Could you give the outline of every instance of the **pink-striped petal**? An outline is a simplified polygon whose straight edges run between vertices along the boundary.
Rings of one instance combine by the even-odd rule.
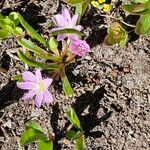
[[[41,92],[39,93],[37,93],[35,99],[35,104],[39,109],[41,107],[43,99],[43,93]]]
[[[33,90],[31,90],[27,93],[23,95],[25,96],[22,97],[23,100],[27,100],[35,96],[36,94],[37,93]]]
[[[26,72],[22,73],[23,80],[26,81],[32,81],[32,82],[36,81],[36,78],[34,74],[29,71],[24,71]]]
[[[62,27],[67,26],[68,22],[67,24],[66,17],[65,19],[62,15],[58,14],[53,17],[52,18],[53,22],[59,27],[61,28]]]
[[[36,80],[42,80],[42,77],[40,69],[37,69],[35,72]]]
[[[21,89],[28,90],[32,89],[36,87],[36,84],[33,82],[18,82],[17,85],[17,87]]]
[[[64,20],[65,18],[67,22],[70,23],[71,23],[71,17],[70,13],[66,7],[65,6],[62,10],[62,14],[64,18]]]
[[[45,92],[43,94],[43,101],[47,103],[49,103],[53,102],[53,97],[51,93],[47,90],[45,90]]]
[[[73,28],[77,23],[78,17],[78,15],[74,15],[71,20],[71,24]]]
[[[80,25],[78,25],[73,28],[79,31],[83,30],[83,27]]]
[[[46,78],[48,79],[43,79],[43,82],[47,89],[49,86],[50,86],[53,80],[52,78]]]

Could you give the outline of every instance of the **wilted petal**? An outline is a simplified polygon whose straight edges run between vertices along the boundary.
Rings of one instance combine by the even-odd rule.
[[[27,100],[31,98],[36,95],[36,92],[34,90],[30,90],[28,93],[24,94],[24,96],[22,98],[23,100]]]
[[[17,87],[21,89],[28,90],[32,89],[36,87],[36,84],[33,82],[18,82],[17,85]]]
[[[66,7],[65,6],[62,10],[62,14],[64,18],[65,19],[66,19],[68,23],[71,23],[71,17],[70,13]]]
[[[46,78],[48,79],[43,79],[43,82],[47,89],[49,86],[50,86],[53,80],[52,78]]]
[[[34,74],[29,71],[24,71],[26,72],[22,73],[23,80],[26,81],[34,81],[32,82],[36,81],[36,78]]]
[[[35,99],[35,104],[38,108],[42,105],[43,97],[43,93],[41,92],[39,93],[37,93]]]
[[[47,103],[49,103],[53,102],[53,98],[51,93],[47,90],[45,90],[45,92],[43,94],[43,101]]]
[[[37,69],[35,72],[36,80],[42,80],[42,77],[40,69]]]

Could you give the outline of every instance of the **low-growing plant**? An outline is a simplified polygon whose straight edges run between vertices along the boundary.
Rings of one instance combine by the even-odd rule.
[[[37,122],[33,121],[30,121],[26,123],[25,130],[22,135],[20,139],[20,144],[21,146],[25,146],[27,145],[38,141],[38,150],[53,150],[53,140],[52,136],[47,137],[44,133],[41,127]]]
[[[66,135],[66,137],[70,140],[75,140],[75,150],[84,150],[85,148],[85,139],[84,132],[83,130],[80,122],[74,109],[72,107],[68,109],[67,112],[67,116],[73,127],[74,125],[75,129],[76,130],[72,129],[69,129],[69,130]]]
[[[18,44],[23,47],[25,51],[18,50],[18,56],[20,60],[32,67],[39,68],[40,68],[47,71],[51,74],[51,78],[56,78],[60,77],[62,82],[62,86],[64,91],[67,96],[71,96],[73,95],[73,91],[65,72],[65,67],[71,63],[75,63],[75,58],[78,54],[78,56],[82,56],[86,55],[86,53],[90,52],[90,48],[88,44],[87,44],[85,40],[81,40],[81,39],[83,35],[80,31],[84,28],[80,25],[77,25],[78,16],[77,14],[71,17],[70,13],[66,7],[62,7],[62,13],[53,16],[52,19],[56,26],[56,27],[50,30],[50,34],[48,39],[43,38],[43,37],[34,30],[23,18],[20,14],[16,12],[12,12],[9,16],[4,16],[0,15],[0,38],[3,39],[15,36]],[[57,40],[56,40],[54,36],[57,36]],[[29,37],[28,39],[26,35],[30,36]],[[36,43],[37,40],[40,43]],[[20,27],[21,24],[23,28]]]

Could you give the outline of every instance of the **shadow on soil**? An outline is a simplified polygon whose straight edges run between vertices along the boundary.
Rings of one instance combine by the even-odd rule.
[[[102,131],[91,132],[92,129],[97,126],[100,126],[101,123],[108,120],[112,113],[112,111],[108,111],[107,108],[103,108],[105,113],[101,118],[98,118],[97,114],[100,107],[102,107],[99,102],[102,100],[106,91],[104,87],[102,87],[97,90],[96,90],[94,94],[92,92],[88,91],[84,94],[77,98],[76,102],[72,105],[76,112],[82,125],[83,129],[85,132],[85,138],[89,137],[90,136],[96,138],[102,138],[100,137],[104,134],[103,133]],[[54,149],[61,149],[61,145],[57,142],[60,140],[65,137],[66,130],[68,126],[71,123],[67,122],[65,126],[62,130],[59,130],[58,127],[58,122],[59,118],[58,117],[60,112],[58,103],[56,103],[53,107],[53,113],[51,117],[51,126],[53,127],[55,134]],[[82,115],[82,114],[87,108],[88,106],[88,112],[86,115]]]
[[[16,87],[16,83],[12,81],[11,80],[8,84],[3,87],[0,91],[0,110],[3,109],[9,105],[17,101],[17,99],[18,101],[21,96],[22,98],[23,93]]]

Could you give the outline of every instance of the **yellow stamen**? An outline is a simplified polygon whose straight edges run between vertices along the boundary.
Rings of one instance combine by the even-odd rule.
[[[109,4],[103,4],[103,11],[107,12],[110,11],[111,7]]]
[[[97,1],[93,0],[92,2],[91,0],[91,5],[95,7],[98,7],[99,5],[99,3]]]

